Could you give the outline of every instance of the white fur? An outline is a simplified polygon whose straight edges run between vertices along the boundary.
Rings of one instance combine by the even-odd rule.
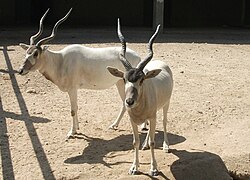
[[[150,77],[149,79],[144,79],[143,83],[139,86],[140,79],[136,82],[131,83],[126,80],[125,89],[125,104],[129,115],[132,126],[133,132],[133,143],[135,150],[134,160],[129,172],[134,175],[138,171],[139,163],[139,154],[138,156],[140,142],[138,130],[138,125],[139,125],[148,121],[149,123],[149,130],[146,138],[143,144],[143,149],[150,147],[151,153],[151,170],[152,175],[157,175],[158,172],[156,160],[154,154],[155,135],[156,121],[156,114],[159,109],[163,108],[163,119],[164,135],[163,150],[168,153],[169,149],[169,144],[166,131],[167,113],[169,106],[171,96],[173,87],[173,82],[172,73],[170,69],[167,64],[159,60],[154,60],[149,62],[143,70],[145,74],[145,78],[149,75]],[[121,76],[122,72],[115,68],[109,68],[110,74]],[[131,86],[137,90],[138,94],[138,98],[134,98],[133,93],[130,88]],[[126,99],[134,99],[134,104],[132,105],[126,104]],[[157,74],[153,75],[157,71],[161,73]],[[118,71],[121,73],[113,73]]]
[[[59,51],[51,51],[44,47],[36,59],[33,55],[37,49],[32,45],[28,45],[20,44],[23,48],[27,50],[24,64],[21,68],[23,74],[27,74],[30,71],[38,70],[48,79],[58,86],[63,92],[68,92],[71,105],[71,114],[73,118],[72,125],[67,137],[74,136],[79,128],[77,113],[78,108],[77,101],[77,90],[80,88],[97,90],[106,89],[115,84],[117,87],[122,100],[124,100],[124,85],[123,81],[111,75],[106,69],[106,67],[111,65],[124,70],[124,68],[119,59],[119,54],[122,49],[118,47],[98,48],[91,48],[80,45],[70,45]],[[128,49],[126,55],[131,64],[137,65],[141,58],[132,50]],[[124,103],[115,122],[109,127],[113,128],[117,126],[125,111]],[[32,64],[31,69],[25,69],[26,64]]]

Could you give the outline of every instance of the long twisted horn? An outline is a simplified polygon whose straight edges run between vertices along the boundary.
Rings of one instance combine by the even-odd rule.
[[[150,39],[148,45],[148,54],[146,58],[137,65],[137,68],[141,70],[145,69],[144,68],[147,64],[153,57],[153,50],[152,46],[155,39],[158,34],[160,27],[160,23],[157,27],[155,32]]]
[[[120,54],[120,60],[125,68],[127,70],[128,70],[132,69],[132,65],[129,62],[125,57],[126,49],[126,42],[122,33],[121,34],[120,21],[118,17],[118,24],[117,31],[119,39],[122,45],[122,48]]]
[[[43,30],[43,21],[47,14],[49,10],[49,7],[46,12],[44,14],[40,20],[40,24],[38,33],[37,33],[34,35],[30,37],[30,45],[34,45],[35,40],[42,34]]]
[[[35,45],[37,46],[41,46],[41,45],[46,43],[53,39],[55,37],[57,30],[58,26],[67,19],[69,15],[72,10],[72,8],[71,8],[66,15],[57,22],[53,28],[52,32],[50,36],[42,39]]]

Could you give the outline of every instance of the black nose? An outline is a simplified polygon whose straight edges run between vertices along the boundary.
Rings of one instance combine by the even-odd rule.
[[[128,104],[130,106],[134,104],[134,100],[131,98],[130,98],[126,99],[127,106]]]

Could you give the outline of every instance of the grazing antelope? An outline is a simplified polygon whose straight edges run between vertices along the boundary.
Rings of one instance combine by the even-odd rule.
[[[168,152],[169,148],[169,144],[166,131],[167,113],[168,110],[173,87],[173,82],[172,73],[168,65],[160,60],[156,60],[150,61],[153,56],[152,44],[158,33],[160,26],[159,24],[156,31],[150,39],[148,46],[149,53],[147,57],[142,61],[134,68],[132,64],[129,62],[125,56],[126,48],[126,43],[120,29],[120,24],[118,18],[118,36],[121,42],[122,46],[122,50],[120,54],[120,59],[122,63],[125,68],[125,72],[113,67],[107,67],[108,71],[115,76],[123,79],[125,83],[125,99],[124,103],[128,112],[132,126],[133,132],[133,143],[135,150],[134,160],[132,166],[129,171],[130,174],[136,174],[138,171],[139,162],[139,158],[138,154],[140,141],[138,131],[138,126],[148,120],[149,124],[149,130],[146,138],[144,142],[144,146],[147,146],[149,137],[149,144],[151,152],[151,167],[150,172],[152,176],[158,175],[157,165],[156,160],[154,154],[155,135],[156,121],[156,115],[157,111],[161,108],[163,109],[163,116],[164,138],[163,147],[164,151]]]
[[[40,20],[40,24],[38,33],[30,37],[30,45],[20,43],[21,47],[26,50],[26,55],[24,63],[19,70],[19,74],[24,75],[31,71],[37,70],[49,80],[59,87],[60,90],[68,93],[71,105],[71,115],[73,119],[70,131],[67,135],[67,138],[74,136],[79,128],[77,113],[78,109],[77,100],[77,90],[80,88],[97,90],[106,89],[116,84],[120,96],[124,101],[124,81],[111,75],[105,68],[112,65],[118,68],[123,68],[119,59],[120,47],[95,48],[91,48],[80,45],[70,45],[59,51],[49,51],[47,46],[41,46],[50,41],[55,37],[58,26],[67,19],[72,9],[61,19],[54,26],[50,36],[39,40],[35,45],[35,40],[40,36],[43,30],[43,21],[49,10],[49,8]],[[126,54],[127,57],[131,64],[135,65],[140,62],[140,57],[133,51],[129,49]],[[117,118],[116,122],[119,122],[126,110],[123,102],[123,105]]]

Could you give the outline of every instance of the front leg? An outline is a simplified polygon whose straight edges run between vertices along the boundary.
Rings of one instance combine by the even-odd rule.
[[[169,143],[167,135],[166,127],[167,121],[167,114],[169,106],[169,101],[163,108],[163,121],[164,137],[163,148],[164,152],[169,153],[170,149],[169,151]]]
[[[68,92],[68,94],[70,99],[71,109],[72,123],[71,128],[67,135],[67,137],[68,139],[72,137],[74,137],[74,136],[77,132],[77,131],[79,128],[78,118],[77,113],[78,109],[77,100],[77,89],[73,89]]]
[[[132,165],[129,171],[129,174],[134,175],[138,174],[139,160],[139,147],[140,141],[139,136],[138,129],[137,125],[132,121],[134,120],[130,120],[131,122],[133,133],[133,143],[135,152],[134,153],[134,160]]]

